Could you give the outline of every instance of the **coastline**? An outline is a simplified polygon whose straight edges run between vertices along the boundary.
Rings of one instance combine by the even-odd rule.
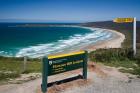
[[[49,50],[53,51],[47,54],[45,54],[46,56],[49,55],[55,55],[67,53],[80,51],[81,50],[89,50],[89,47],[93,46],[97,46],[95,45],[100,43],[97,42],[105,42],[103,41],[108,40],[113,38],[115,38],[113,37],[117,35],[113,35],[115,34],[107,29],[98,28],[82,26],[73,25],[69,26],[71,25],[61,25],[56,27],[74,27],[90,30],[91,32],[92,33],[82,36],[78,36],[78,39],[77,36],[74,38],[70,38],[66,40],[63,40],[59,41],[61,40],[57,41],[62,45],[56,46],[59,47],[59,51],[57,48],[57,52],[55,49],[55,51],[51,50],[52,49],[56,48],[54,47],[49,48],[51,49]],[[38,48],[37,47],[39,48],[43,46],[41,45],[42,46],[38,45],[40,46],[34,46],[27,48],[23,49],[22,48],[20,52],[16,54],[17,56],[15,57],[21,57],[24,52],[26,53],[27,50],[32,50],[33,47],[33,52],[34,51],[37,51],[35,50],[34,49]],[[28,56],[27,54],[28,57],[33,58],[40,58],[44,57],[44,54],[42,54],[39,52],[40,53],[38,56],[36,52],[34,56],[34,53],[32,57],[32,54],[30,57],[30,55]],[[98,36],[100,36],[99,40],[98,37]],[[78,43],[80,44],[76,44],[76,42]],[[45,47],[44,45],[46,44],[44,44],[43,47]],[[55,27],[54,25],[53,27]],[[99,33],[98,31],[99,29]],[[95,34],[94,32],[95,30]],[[95,41],[94,39],[95,37]],[[64,45],[64,49],[63,47]],[[92,50],[94,50],[93,48]],[[82,42],[84,43],[81,43]]]
[[[106,48],[120,48],[123,46],[121,44],[123,43],[125,39],[125,35],[115,30],[108,29],[104,29],[113,33],[114,33],[111,38],[110,40],[104,40],[97,42],[94,44],[89,45],[83,48],[85,50],[90,51],[88,52],[93,51],[97,49],[104,48],[108,49]]]
[[[110,29],[102,29],[104,30],[108,31],[112,33],[113,33],[111,37],[110,38],[110,39],[98,41],[98,42],[83,46],[84,47],[79,47],[79,49],[73,50],[65,50],[62,52],[56,53],[51,55],[55,55],[67,53],[80,51],[85,50],[89,52],[94,51],[97,49],[101,49],[102,48],[106,49],[111,48],[121,48],[122,47],[122,43],[123,43],[125,39],[125,35],[115,30]],[[76,26],[74,27],[79,27],[87,29],[91,29],[92,32],[92,29],[101,29],[103,28],[88,27],[84,26],[85,27],[80,26]]]
[[[52,54],[51,55],[64,54],[64,53],[76,52],[76,51],[80,51],[80,50],[87,50],[88,52],[93,51],[100,48],[120,48],[121,47],[121,44],[124,40],[125,39],[125,36],[121,33],[114,30],[111,30],[111,29],[102,29],[103,28],[87,27],[87,26],[78,26],[78,25],[62,25],[57,27],[78,27],[78,28],[89,29],[91,32],[94,32],[96,29],[98,34],[95,33],[95,34],[93,33],[94,35],[90,35],[88,36],[88,35],[86,35],[87,42],[85,39],[82,39],[82,41],[85,41],[81,43],[75,45],[71,45],[69,48],[66,47],[66,48],[61,48],[61,45],[62,45],[62,47],[64,46],[67,46],[67,45],[63,45],[63,43],[65,44],[65,42],[67,42],[66,44],[70,45],[68,43],[79,42],[79,36],[77,41],[77,37],[73,39],[72,37],[72,40],[71,39],[69,39],[66,41],[66,40],[62,40],[62,42],[59,43],[61,44],[60,47],[61,49],[59,49],[59,51],[57,52],[56,51],[48,54],[44,55],[43,54],[41,56],[39,55],[39,56],[38,55],[36,56],[36,52],[35,55],[36,57],[29,57],[29,58],[41,58],[44,57],[44,56]],[[40,44],[41,45],[31,46],[31,47],[27,47],[27,48],[25,47],[25,48],[21,49],[21,51],[18,52],[18,53],[16,53],[16,55],[14,57],[23,57],[22,54],[25,52],[26,53],[26,52],[29,52],[27,50],[30,50],[31,51],[31,49],[33,49],[32,51],[36,51],[36,49],[42,48],[41,47],[45,48],[47,44],[44,44],[44,45],[43,44],[42,45]],[[103,38],[101,37],[102,38],[96,41],[96,38],[95,38],[95,40],[94,40],[94,36],[96,37],[96,36],[98,36],[98,34],[100,35],[100,31],[99,31],[99,33],[98,33],[98,30],[102,30],[103,32],[106,32],[102,34],[105,34],[105,35],[103,35]],[[85,36],[81,36],[80,38],[85,38]],[[92,38],[88,41],[88,39],[87,38]],[[67,42],[68,41],[71,40],[71,42]],[[56,25],[52,27],[55,27]],[[20,54],[19,56],[18,53]],[[108,33],[107,35],[106,33]],[[108,37],[109,34],[109,37]],[[81,42],[81,39],[80,42]],[[59,46],[56,46],[59,47]],[[41,54],[40,52],[39,53]],[[46,45],[44,46],[44,45]],[[51,50],[51,48],[50,49]],[[28,49],[26,50],[26,49]],[[22,50],[24,50],[22,51]],[[20,56],[20,55],[22,55]],[[91,33],[92,34],[92,33]],[[95,42],[94,41],[95,41]],[[55,48],[55,47],[54,47]],[[21,54],[20,53],[21,53]],[[38,57],[37,56],[38,56]]]

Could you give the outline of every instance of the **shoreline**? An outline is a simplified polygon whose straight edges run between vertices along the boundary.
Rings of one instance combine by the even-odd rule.
[[[112,33],[113,33],[111,37],[110,38],[110,39],[98,41],[98,42],[87,45],[83,47],[78,47],[80,48],[75,51],[76,50],[65,50],[62,52],[56,53],[51,55],[65,54],[63,53],[66,53],[75,52],[83,50],[85,50],[89,52],[94,51],[97,49],[101,49],[101,48],[105,49],[112,48],[121,48],[122,47],[122,43],[123,43],[125,39],[125,35],[115,30],[110,29],[102,29],[104,30],[108,31]],[[87,29],[91,29],[92,32],[92,29],[101,29],[103,28],[88,27],[84,26],[83,27],[81,26],[76,26],[74,27],[79,27]]]
[[[83,45],[85,44],[80,45],[75,47],[74,45],[72,49],[72,47],[68,49],[62,49],[62,51],[60,52],[52,53],[47,55],[55,55],[67,53],[80,51],[81,50],[87,50],[88,52],[93,51],[100,48],[119,48],[121,47],[121,43],[124,41],[125,37],[123,34],[114,30],[108,29],[97,28],[93,27],[79,26],[73,26],[75,25],[71,26],[67,26],[63,25],[63,27],[76,27],[85,29],[89,29],[91,32],[95,30],[96,29],[101,29],[105,31],[106,32],[110,32],[112,35],[109,37],[105,39],[97,41],[98,42],[94,42],[87,44]],[[45,56],[39,56],[41,57],[35,57],[37,58],[41,58]],[[61,27],[60,25],[59,27]]]
[[[121,48],[122,47],[122,43],[123,43],[125,39],[125,35],[115,30],[108,29],[104,29],[111,32],[113,33],[113,34],[110,40],[104,40],[97,42],[94,44],[89,45],[86,47],[84,47],[84,49],[90,52],[91,51],[93,51],[97,49],[104,48],[106,49],[111,48]],[[91,26],[90,28],[92,28]]]

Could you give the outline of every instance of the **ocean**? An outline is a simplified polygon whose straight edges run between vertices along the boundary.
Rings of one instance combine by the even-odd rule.
[[[45,56],[49,54],[52,54],[67,51],[73,51],[81,48],[82,47],[92,44],[94,44],[99,41],[110,39],[111,39],[112,33],[104,29],[94,28],[83,27],[71,25],[57,25],[51,24],[47,25],[42,23],[43,24],[16,23],[0,23],[0,56],[18,57],[22,57],[26,56],[28,57],[35,58]]]

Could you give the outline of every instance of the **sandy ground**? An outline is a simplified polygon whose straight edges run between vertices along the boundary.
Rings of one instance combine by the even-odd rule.
[[[90,71],[88,73],[88,79],[90,80],[90,84],[89,84],[85,86],[85,84],[82,85],[84,86],[78,87],[72,87],[68,89],[67,89],[63,92],[57,92],[60,93],[139,93],[140,89],[140,79],[139,79],[134,76],[132,76],[130,75],[128,79],[128,75],[121,73],[115,68],[103,66],[99,66],[97,70],[98,71],[92,71],[94,72]],[[102,77],[103,72],[104,74]],[[131,76],[131,80],[130,78]],[[101,72],[98,72],[99,71]]]
[[[99,65],[93,64],[90,62],[88,63],[90,63],[88,67],[88,79],[86,80],[81,79],[75,80],[74,81],[58,85],[54,84],[54,85],[48,88],[48,93],[139,93],[140,89],[140,79],[136,78],[135,76],[129,75],[119,72],[116,68],[104,66],[105,65]],[[1,85],[0,88],[0,93],[41,93],[40,87],[41,83],[41,78],[38,78],[38,79],[27,82],[20,84],[15,84]],[[121,44],[125,38],[126,37],[122,34],[118,32],[112,32],[116,34],[113,37],[113,39],[106,41],[97,43],[96,45],[86,47],[84,48],[90,50],[88,51],[94,50],[98,48],[116,48],[121,47]],[[50,82],[62,80],[66,78],[75,76],[79,74],[81,74],[81,70],[74,70],[76,71],[72,71],[64,73],[58,74],[59,75],[50,76],[48,81]],[[133,79],[131,79],[128,77],[133,77]]]

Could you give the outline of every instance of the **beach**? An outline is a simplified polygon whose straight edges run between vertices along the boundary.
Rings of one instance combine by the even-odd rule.
[[[108,48],[121,48],[121,45],[125,39],[125,35],[115,30],[105,29],[108,31],[112,32],[113,34],[110,40],[106,40],[100,41],[93,45],[93,44],[90,45],[82,49],[89,51],[89,52],[97,49],[103,48],[107,49]]]
[[[32,26],[32,24],[31,23],[29,27],[23,27],[22,28],[22,24],[16,23],[14,24],[5,24],[5,26],[4,27],[0,27],[0,32],[4,34],[1,34],[0,37],[0,44],[1,42],[0,51],[0,56],[11,57],[26,57],[24,56],[31,58],[41,58],[48,55],[53,54],[57,54],[64,53],[73,52],[81,50],[88,50],[86,51],[94,50],[101,47],[101,48],[106,47],[104,42],[113,42],[112,40],[120,39],[117,42],[119,43],[123,41],[122,39],[120,40],[121,37],[125,37],[122,35],[121,35],[118,33],[108,29],[97,28],[93,27],[89,27],[77,25],[64,25],[66,24],[60,25],[54,25],[48,24],[47,26],[44,24],[40,24],[39,27]],[[116,46],[115,47],[120,46],[120,44],[116,44],[116,45],[111,43],[109,47],[113,47],[112,45]],[[17,25],[21,25],[21,26],[17,26]],[[9,33],[8,35],[7,37],[7,33]]]
[[[105,40],[106,39],[102,40],[98,41],[99,42],[89,44],[82,46],[81,46],[76,49],[70,50],[71,49],[67,50],[66,50],[62,52],[56,53],[56,55],[61,54],[72,52],[81,51],[81,50],[85,50],[89,52],[94,51],[97,49],[101,49],[104,48],[102,49],[115,48],[121,48],[122,47],[122,43],[123,43],[125,39],[125,35],[115,30],[107,29],[102,29],[104,30],[112,33],[111,37],[110,38]],[[94,29],[99,29],[101,28],[90,27],[86,27],[76,26],[74,27],[79,27],[93,30]]]

